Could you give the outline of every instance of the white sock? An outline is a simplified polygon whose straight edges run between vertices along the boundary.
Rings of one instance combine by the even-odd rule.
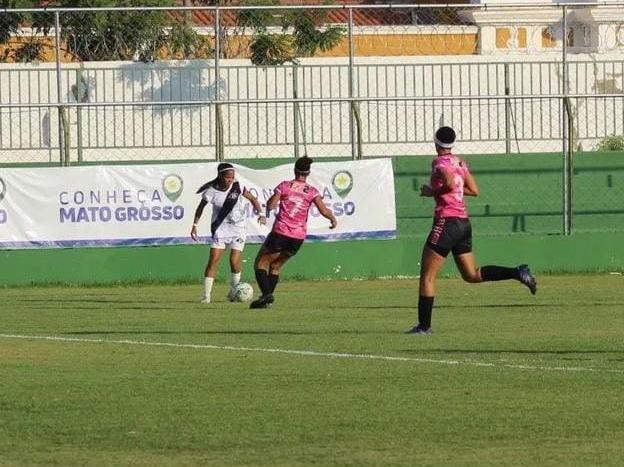
[[[210,277],[205,277],[204,282],[204,299],[210,299],[211,295],[212,285],[213,287],[214,278]]]
[[[230,284],[231,288],[233,289],[240,283],[241,273],[239,272],[237,273],[231,273],[231,277]]]

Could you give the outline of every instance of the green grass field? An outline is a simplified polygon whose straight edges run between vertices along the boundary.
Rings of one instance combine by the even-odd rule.
[[[200,285],[75,288],[3,288],[0,318],[0,465],[347,465],[541,465],[624,465],[624,276],[540,276],[537,297],[516,282],[469,285],[454,279],[440,280],[433,337],[403,335],[415,320],[416,280],[280,283],[276,305],[268,311],[251,311],[243,304],[225,303],[225,285],[217,284],[213,296],[219,301],[211,306],[199,305]]]

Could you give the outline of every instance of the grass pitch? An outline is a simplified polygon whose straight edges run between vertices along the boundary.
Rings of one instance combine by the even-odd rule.
[[[469,285],[453,279],[440,280],[434,315],[434,337],[409,336],[402,333],[414,323],[417,281],[286,282],[278,286],[277,302],[271,310],[253,312],[243,304],[225,303],[226,286],[216,284],[211,306],[199,305],[200,285],[93,288],[11,288],[2,290],[0,325],[0,465],[396,465],[624,465],[624,276],[552,276],[540,277],[537,297],[516,282]]]

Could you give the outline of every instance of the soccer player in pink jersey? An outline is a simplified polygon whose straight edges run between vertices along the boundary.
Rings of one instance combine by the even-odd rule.
[[[262,294],[260,298],[249,304],[252,309],[266,308],[274,302],[273,293],[278,282],[281,268],[291,257],[295,255],[306,238],[309,208],[314,204],[322,215],[330,221],[330,229],[334,229],[337,225],[337,220],[331,211],[325,206],[318,190],[306,182],[313,159],[303,156],[296,161],[294,169],[295,179],[283,181],[276,187],[273,194],[267,202],[267,211],[279,207],[273,227],[259,251],[255,261],[255,272],[257,282]]]
[[[437,130],[434,140],[437,156],[433,161],[430,185],[421,185],[421,196],[434,197],[435,209],[433,226],[422,252],[419,288],[418,315],[418,323],[406,333],[417,335],[432,335],[431,321],[435,291],[435,279],[449,253],[452,252],[454,259],[463,279],[470,283],[516,279],[528,287],[532,294],[536,294],[537,284],[527,265],[521,265],[513,268],[491,265],[477,268],[472,250],[472,230],[463,196],[478,196],[479,189],[465,162],[452,153],[456,137],[455,131],[449,127],[442,127]]]

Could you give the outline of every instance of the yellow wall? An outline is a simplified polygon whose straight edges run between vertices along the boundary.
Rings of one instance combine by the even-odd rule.
[[[496,49],[508,49],[508,43],[511,38],[511,30],[508,28],[496,28]],[[522,28],[518,28],[518,48],[526,48],[527,44],[527,33],[526,29],[521,27]]]
[[[459,34],[388,34],[362,35],[354,37],[354,52],[356,56],[390,56],[413,55],[469,55],[477,53],[478,45],[478,34]],[[330,51],[316,53],[320,57],[335,57],[348,55],[348,41],[345,37],[339,45]]]
[[[354,37],[354,50],[356,56],[377,56],[460,55],[467,55],[476,54],[478,49],[478,37],[477,33],[463,34],[406,34],[387,34],[359,35]],[[35,38],[16,38],[10,41],[8,45],[0,45],[0,60],[7,62],[14,61],[5,55],[9,47],[18,47],[32,40],[44,42],[42,62],[51,62],[55,60],[55,50],[53,38],[45,37]],[[251,36],[229,36],[227,44],[222,44],[222,50],[228,58],[249,58],[249,44],[251,40]],[[315,57],[343,57],[348,55],[348,41],[346,37],[333,49],[324,52],[318,51]],[[205,37],[203,51],[193,58],[211,58],[212,38]],[[163,50],[157,54],[160,59],[179,59],[184,57],[171,55],[168,50]],[[61,47],[62,54],[61,61],[66,62],[76,61],[70,55],[65,53]],[[523,38],[526,45],[526,31]]]
[[[542,30],[542,47],[546,49],[550,48],[554,48],[556,46],[556,42],[555,38],[551,35],[548,28],[546,28]]]

